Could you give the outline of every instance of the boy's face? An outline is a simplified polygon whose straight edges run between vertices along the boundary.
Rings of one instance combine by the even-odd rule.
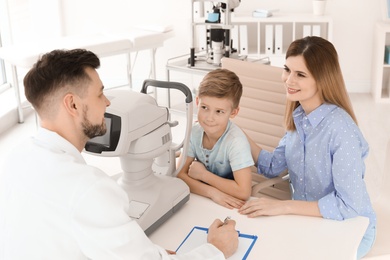
[[[239,108],[233,109],[233,103],[231,100],[224,98],[220,98],[204,96],[202,97],[197,97],[196,101],[198,108],[198,120],[205,132],[209,137],[219,138],[224,132],[226,128],[230,118],[233,118],[237,115]]]

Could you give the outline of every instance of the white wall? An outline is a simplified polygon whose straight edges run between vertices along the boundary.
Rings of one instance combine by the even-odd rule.
[[[165,66],[167,59],[179,55],[189,53],[190,11],[190,1],[186,0],[146,0],[138,1],[118,0],[102,1],[86,0],[82,1],[74,0],[63,0],[63,15],[65,24],[64,29],[66,35],[76,34],[88,32],[111,31],[138,25],[160,24],[173,25],[175,30],[175,37],[168,40],[163,48],[158,49],[156,56],[157,70],[157,79],[166,80]],[[149,56],[149,52],[142,52],[138,54],[136,66],[134,68],[133,79],[136,85],[142,83],[143,79],[148,78],[149,74],[142,69],[148,68]],[[123,75],[124,60],[115,60],[123,65],[119,70],[103,73],[103,77],[108,74],[112,77],[116,77],[118,82]],[[104,60],[101,68],[104,70]]]
[[[134,25],[151,24],[172,24],[175,28],[176,36],[166,42],[165,46],[157,51],[157,77],[165,80],[165,65],[168,58],[189,53],[190,39],[190,0],[146,0],[138,1],[118,0],[102,1],[86,0],[82,1],[76,0],[62,0],[63,11],[62,15],[64,23],[63,27],[65,35],[96,31],[109,31]],[[338,51],[347,87],[350,92],[369,92],[371,79],[371,64],[373,48],[374,23],[381,20],[380,0],[327,0],[326,15],[330,15],[333,19],[333,43]],[[242,0],[241,5],[236,9],[236,13],[248,13],[257,8],[276,8],[283,12],[308,13],[312,11],[312,0]]]

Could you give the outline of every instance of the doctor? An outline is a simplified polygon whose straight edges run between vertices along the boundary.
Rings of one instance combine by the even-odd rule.
[[[223,259],[233,254],[238,247],[238,235],[235,229],[235,222],[231,220],[225,225],[218,218],[211,224],[207,243],[185,255],[178,255],[154,245],[147,237],[137,223],[126,214],[129,203],[126,193],[102,171],[86,164],[80,153],[89,139],[104,134],[106,130],[104,115],[106,108],[110,103],[103,92],[104,87],[96,70],[100,65],[100,61],[94,53],[84,50],[56,50],[42,56],[24,78],[25,95],[38,114],[41,121],[41,127],[36,136],[29,139],[11,153],[0,176],[0,259],[162,259]]]

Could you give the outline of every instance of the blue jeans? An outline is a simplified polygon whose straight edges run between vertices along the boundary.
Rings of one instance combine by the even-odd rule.
[[[363,257],[369,252],[373,245],[375,241],[376,235],[376,227],[374,226],[367,230],[358,248],[357,255],[357,259],[361,259]]]

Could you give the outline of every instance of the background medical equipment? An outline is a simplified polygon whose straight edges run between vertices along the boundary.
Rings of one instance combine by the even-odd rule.
[[[231,12],[233,12],[235,8],[239,6],[241,0],[223,0],[212,5],[212,12],[208,12],[207,20],[203,21],[206,26],[206,45],[203,53],[196,50],[195,41],[196,35],[194,22],[192,26],[192,45],[190,48],[190,56],[188,63],[190,67],[194,67],[197,59],[206,59],[207,62],[220,67],[222,57],[232,57],[230,56],[238,50],[233,48],[230,35],[230,30],[234,27],[231,23]],[[211,1],[207,1],[191,0],[195,2],[199,2],[199,11],[203,13],[204,6],[204,2],[214,3]],[[192,10],[192,22],[194,19],[194,10]]]
[[[141,92],[143,93],[138,93],[131,90],[122,90],[118,89],[110,90],[105,93],[111,104],[106,111],[105,116],[107,131],[105,135],[91,139],[85,146],[86,152],[102,156],[119,156],[123,172],[117,175],[117,181],[129,196],[130,208],[129,216],[136,220],[143,229],[147,235],[153,231],[189,200],[189,187],[180,179],[175,176],[184,163],[176,168],[176,152],[183,147],[183,153],[187,153],[187,148],[191,131],[193,110],[191,92],[188,87],[181,83],[152,80],[145,80]],[[151,96],[146,94],[148,86],[177,89],[183,92],[186,96],[187,123],[185,136],[181,144],[175,144],[172,141],[171,127],[177,126],[178,122],[170,122],[170,114],[168,108],[158,106],[156,100]]]

